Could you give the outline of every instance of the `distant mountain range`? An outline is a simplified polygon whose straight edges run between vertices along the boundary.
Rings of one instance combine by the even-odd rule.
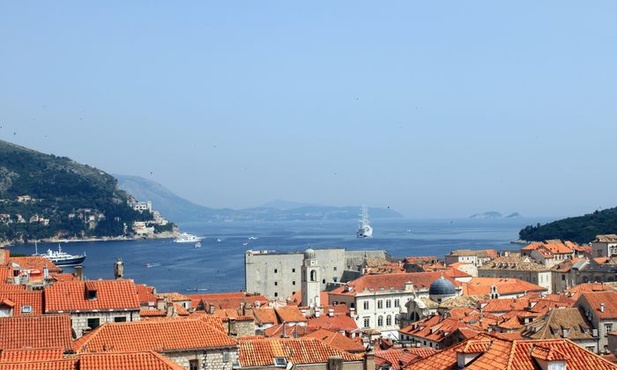
[[[518,218],[522,217],[518,212],[512,213],[508,215],[505,216],[498,212],[494,211],[488,211],[490,212],[478,213],[474,214],[470,216],[469,217],[469,218],[476,219],[499,219],[504,218],[508,219],[513,218]]]
[[[166,218],[176,223],[195,222],[228,221],[283,221],[306,220],[345,220],[352,219],[356,220],[360,218],[360,206],[336,207],[304,203],[291,202],[282,200],[275,200],[254,208],[235,210],[227,208],[221,209],[210,208],[196,204],[178,196],[158,183],[138,176],[114,175],[118,180],[119,187],[135,197],[140,201],[152,201],[154,209],[158,211]],[[369,208],[370,219],[391,218],[403,218],[402,214],[390,209],[378,208]]]

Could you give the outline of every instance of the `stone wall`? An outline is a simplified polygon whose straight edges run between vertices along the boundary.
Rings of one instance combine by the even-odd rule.
[[[136,321],[140,321],[139,311],[108,311],[104,312],[71,312],[71,326],[77,338],[80,338],[86,330],[91,329],[88,324],[88,319],[99,319],[98,326],[99,326],[105,323],[110,323],[117,322],[117,320],[123,320],[127,322]]]

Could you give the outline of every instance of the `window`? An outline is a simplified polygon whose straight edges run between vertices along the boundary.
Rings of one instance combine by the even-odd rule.
[[[128,319],[124,316],[117,316],[119,317],[114,317],[114,322],[126,322],[127,320]]]
[[[384,326],[383,325],[383,316],[379,315],[381,316],[378,316],[377,322],[377,326],[380,327]]]
[[[386,318],[386,326],[391,326],[392,324],[392,317],[391,315],[387,315]]]
[[[565,274],[562,274],[561,276],[561,280],[564,281],[566,280],[566,278]]]
[[[278,297],[278,292],[275,292],[274,295],[274,297]]]
[[[383,307],[383,300],[378,300],[377,303],[377,307],[378,309],[382,309]]]
[[[334,271],[337,271],[337,267],[335,265],[333,268]]]
[[[28,305],[25,305],[21,307],[21,312],[25,314],[33,313],[32,312],[32,306]]]
[[[394,302],[394,307],[399,307],[400,305],[400,301],[399,299],[395,299]]]
[[[322,284],[326,284],[326,279],[323,279],[322,282]]]
[[[276,367],[286,367],[287,363],[287,361],[285,357],[275,357],[274,359],[274,363]]]
[[[337,282],[338,280],[337,276],[336,278],[335,276],[333,279],[334,282]]]
[[[294,268],[292,268],[292,273],[295,273],[296,271],[296,269]]]
[[[294,281],[292,281],[292,285],[296,285],[296,282]]]
[[[275,281],[274,284],[276,286],[278,286],[278,282]]]
[[[87,299],[89,300],[93,300],[97,298],[97,291],[95,290],[88,290],[87,293]]]
[[[194,360],[189,360],[189,370],[198,370],[199,368],[199,360],[193,359]]]
[[[279,271],[276,269],[274,269],[274,273],[277,273]]]
[[[370,317],[364,317],[363,320],[363,327],[365,328],[369,328],[370,326]]]
[[[87,324],[90,329],[93,329],[99,326],[100,324],[100,319],[98,318],[90,318],[88,319],[87,320]]]
[[[223,362],[227,363],[228,361],[229,363],[229,352],[223,352]]]
[[[390,299],[389,299],[385,301],[385,307],[387,308],[391,308],[391,305],[392,303]]]
[[[611,324],[605,324],[605,335],[606,337],[608,333],[612,331],[612,329],[613,325]]]
[[[369,303],[368,301],[364,301],[363,304],[363,306],[364,310],[368,310],[369,308]]]

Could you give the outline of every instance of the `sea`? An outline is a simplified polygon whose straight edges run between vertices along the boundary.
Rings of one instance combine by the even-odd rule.
[[[349,250],[386,250],[390,255],[401,258],[409,256],[435,256],[441,258],[454,249],[495,249],[499,251],[521,248],[511,242],[517,239],[519,230],[526,226],[551,221],[546,219],[526,218],[506,219],[400,219],[374,220],[370,223],[374,230],[372,238],[357,238],[355,234],[358,225],[357,221],[314,221],[187,223],[179,225],[182,231],[205,237],[200,248],[191,243],[175,243],[170,239],[123,241],[49,243],[38,243],[38,253],[61,246],[63,251],[72,254],[86,253],[87,257],[83,264],[83,275],[89,279],[110,279],[114,277],[114,264],[118,258],[123,259],[125,278],[156,287],[157,292],[206,293],[239,291],[245,289],[244,255],[247,250],[264,250],[280,252],[303,251],[307,249],[342,248]],[[10,247],[11,253],[24,255],[34,254],[35,248],[33,244],[20,244]],[[73,267],[65,267],[64,272],[74,272]]]

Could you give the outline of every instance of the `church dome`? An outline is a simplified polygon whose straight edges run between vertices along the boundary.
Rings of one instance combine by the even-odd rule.
[[[315,259],[315,252],[314,250],[309,248],[310,249],[305,250],[304,255],[304,259]]]
[[[455,288],[453,283],[442,276],[431,284],[429,290],[429,296],[442,296],[455,295],[456,293]]]

